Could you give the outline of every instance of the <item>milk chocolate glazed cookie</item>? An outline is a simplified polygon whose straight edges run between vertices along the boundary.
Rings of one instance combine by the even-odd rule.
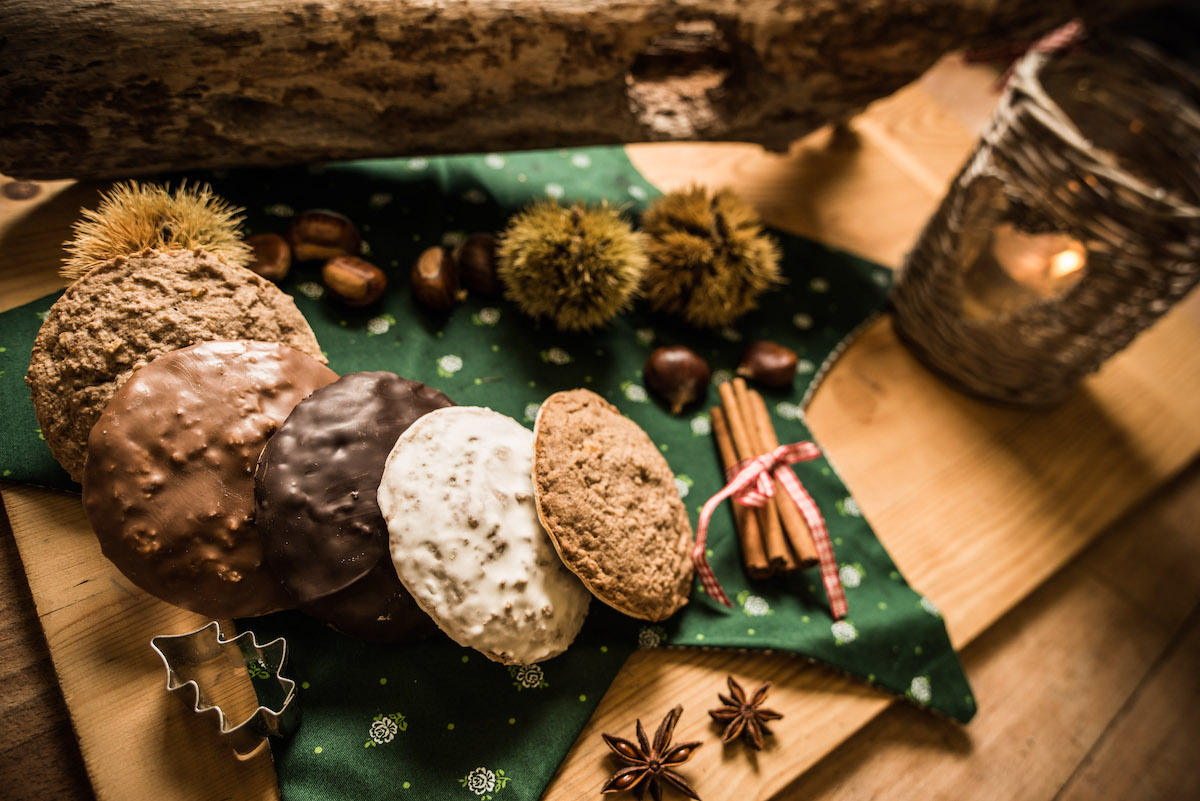
[[[301,399],[338,377],[310,356],[278,344],[238,341],[203,343],[166,354],[134,373],[113,396],[91,432],[83,490],[84,507],[104,553],[133,583],[164,601],[216,618],[257,615],[293,604],[265,562],[261,539],[254,523],[254,470],[265,443]]]

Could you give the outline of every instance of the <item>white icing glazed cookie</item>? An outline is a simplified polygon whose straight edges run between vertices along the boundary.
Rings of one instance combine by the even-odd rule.
[[[425,414],[401,435],[386,461],[377,499],[389,530],[391,554],[398,576],[419,605],[450,638],[501,663],[523,666],[550,658],[565,650],[581,628],[591,596],[577,577],[564,566],[537,517],[533,501],[532,471],[533,433],[514,420],[484,407],[448,407]]]

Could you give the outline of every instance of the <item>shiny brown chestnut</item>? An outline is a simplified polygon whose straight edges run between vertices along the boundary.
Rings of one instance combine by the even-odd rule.
[[[331,297],[349,306],[356,307],[366,306],[378,300],[386,290],[387,282],[386,276],[380,268],[361,258],[354,256],[338,256],[327,261],[322,269],[322,280]]]
[[[783,388],[791,386],[795,377],[797,366],[797,354],[787,347],[773,341],[762,340],[751,343],[743,352],[736,373],[750,381],[769,388]]]
[[[270,281],[277,282],[283,279],[288,273],[291,263],[291,249],[284,237],[274,233],[260,233],[246,237],[245,241],[253,250],[252,260],[246,267]]]
[[[421,305],[435,311],[447,311],[464,298],[467,293],[459,288],[457,266],[453,258],[447,250],[438,246],[425,249],[414,264],[411,274],[411,282],[414,299]]]
[[[687,405],[705,397],[711,376],[711,371],[706,361],[696,352],[685,346],[673,345],[658,348],[651,353],[644,364],[643,371],[647,386],[669,403],[671,413],[678,415]]]
[[[496,271],[495,253],[497,244],[495,238],[485,233],[476,233],[467,238],[455,253],[462,282],[470,291],[486,296],[497,295],[501,289]]]
[[[289,229],[288,238],[291,244],[294,258],[299,261],[318,260],[328,260],[340,256],[359,256],[361,248],[361,239],[356,227],[348,218],[336,212],[318,209],[306,211],[294,218]]]

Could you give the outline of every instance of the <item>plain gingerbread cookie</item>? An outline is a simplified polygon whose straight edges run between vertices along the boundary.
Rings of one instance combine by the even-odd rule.
[[[251,271],[200,250],[146,251],[96,268],[70,286],[51,307],[36,338],[26,379],[41,431],[54,456],[76,482],[83,482],[89,432],[111,397],[132,373],[160,355],[203,341],[245,339],[280,343],[326,363],[314,334],[290,296]]]
[[[552,394],[541,406],[535,423],[534,482],[539,517],[564,562],[597,598],[624,614],[650,621],[662,621],[687,603],[693,569],[690,554],[694,536],[671,469],[645,431],[600,396],[587,390],[579,389]]]

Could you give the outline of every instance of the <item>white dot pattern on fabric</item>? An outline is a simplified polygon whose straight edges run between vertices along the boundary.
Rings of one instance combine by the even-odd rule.
[[[922,704],[928,704],[932,698],[932,691],[930,679],[926,676],[918,676],[913,678],[910,684],[909,693],[913,699]]]
[[[306,297],[310,299],[319,299],[324,293],[324,288],[321,284],[314,282],[303,282],[297,286],[298,291]]]
[[[760,596],[754,595],[750,595],[745,600],[743,604],[743,608],[746,613],[751,616],[764,616],[770,613],[770,607],[768,602]]]
[[[857,639],[858,633],[856,627],[848,621],[844,620],[840,620],[831,625],[831,632],[838,644],[847,644],[853,642]]]
[[[789,402],[782,402],[776,405],[776,411],[779,416],[786,420],[803,420],[803,411],[799,405]]]
[[[647,392],[644,387],[636,384],[629,384],[624,389],[624,394],[627,399],[633,402],[639,403],[643,403],[647,402],[649,398]]]

